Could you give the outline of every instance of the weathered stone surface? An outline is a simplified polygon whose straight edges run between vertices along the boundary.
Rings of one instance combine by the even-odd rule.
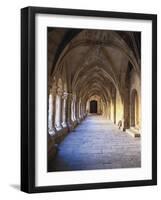
[[[140,138],[134,138],[129,135],[125,132],[118,130],[118,127],[111,122],[98,115],[91,115],[86,118],[73,132],[69,133],[65,139],[61,143],[58,147],[58,152],[56,157],[50,162],[48,170],[51,171],[58,171],[79,170],[102,169],[127,168],[141,167],[141,149]]]

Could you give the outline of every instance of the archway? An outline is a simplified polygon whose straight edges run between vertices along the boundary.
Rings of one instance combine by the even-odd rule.
[[[90,100],[90,113],[97,113],[97,101],[96,100],[92,100],[91,102]]]
[[[133,127],[137,127],[139,120],[138,104],[138,95],[136,90],[134,88],[131,95],[131,126]]]

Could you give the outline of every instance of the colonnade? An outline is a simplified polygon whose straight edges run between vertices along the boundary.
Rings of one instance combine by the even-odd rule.
[[[64,92],[59,89],[54,94],[53,90],[49,95],[49,99],[48,107],[49,105],[48,112],[48,126],[49,134],[52,135],[53,135],[60,131],[64,129],[64,128],[69,130],[67,131],[70,131],[79,123],[84,119],[87,114],[87,113],[84,107],[81,103],[81,99],[80,101],[76,101],[76,96],[71,93]]]

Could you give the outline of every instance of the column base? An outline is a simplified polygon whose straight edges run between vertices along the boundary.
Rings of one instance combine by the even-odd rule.
[[[65,122],[63,122],[62,125],[63,128],[66,128],[67,127],[67,123]]]
[[[140,130],[134,127],[130,127],[129,129],[126,129],[126,132],[133,137],[141,137]]]
[[[72,129],[74,129],[77,125],[77,123],[78,125],[77,120],[73,120],[75,121],[72,121]]]
[[[68,121],[67,123],[68,131],[72,131],[72,121]]]
[[[58,144],[65,138],[68,133],[68,127],[64,127],[66,128],[63,128],[58,131],[57,132],[54,137],[55,137],[55,142]]]
[[[79,124],[80,124],[82,120],[79,118],[77,120],[78,125]]]
[[[63,128],[62,125],[57,126],[55,127],[57,132],[61,130]]]
[[[57,131],[56,130],[55,128],[51,128],[53,129],[49,129],[48,132],[50,136],[51,136],[55,135]]]

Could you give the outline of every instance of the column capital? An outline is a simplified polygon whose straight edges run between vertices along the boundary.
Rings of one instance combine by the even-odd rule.
[[[53,85],[51,89],[50,88],[50,92],[52,95],[56,95],[57,88],[56,85]]]
[[[64,92],[62,96],[63,99],[68,99],[66,98],[70,95],[66,92]]]
[[[63,90],[62,89],[58,87],[57,90],[56,94],[60,96],[64,95],[63,94]]]
[[[72,99],[73,95],[71,92],[67,92],[69,93],[66,93],[68,97],[68,99]]]

